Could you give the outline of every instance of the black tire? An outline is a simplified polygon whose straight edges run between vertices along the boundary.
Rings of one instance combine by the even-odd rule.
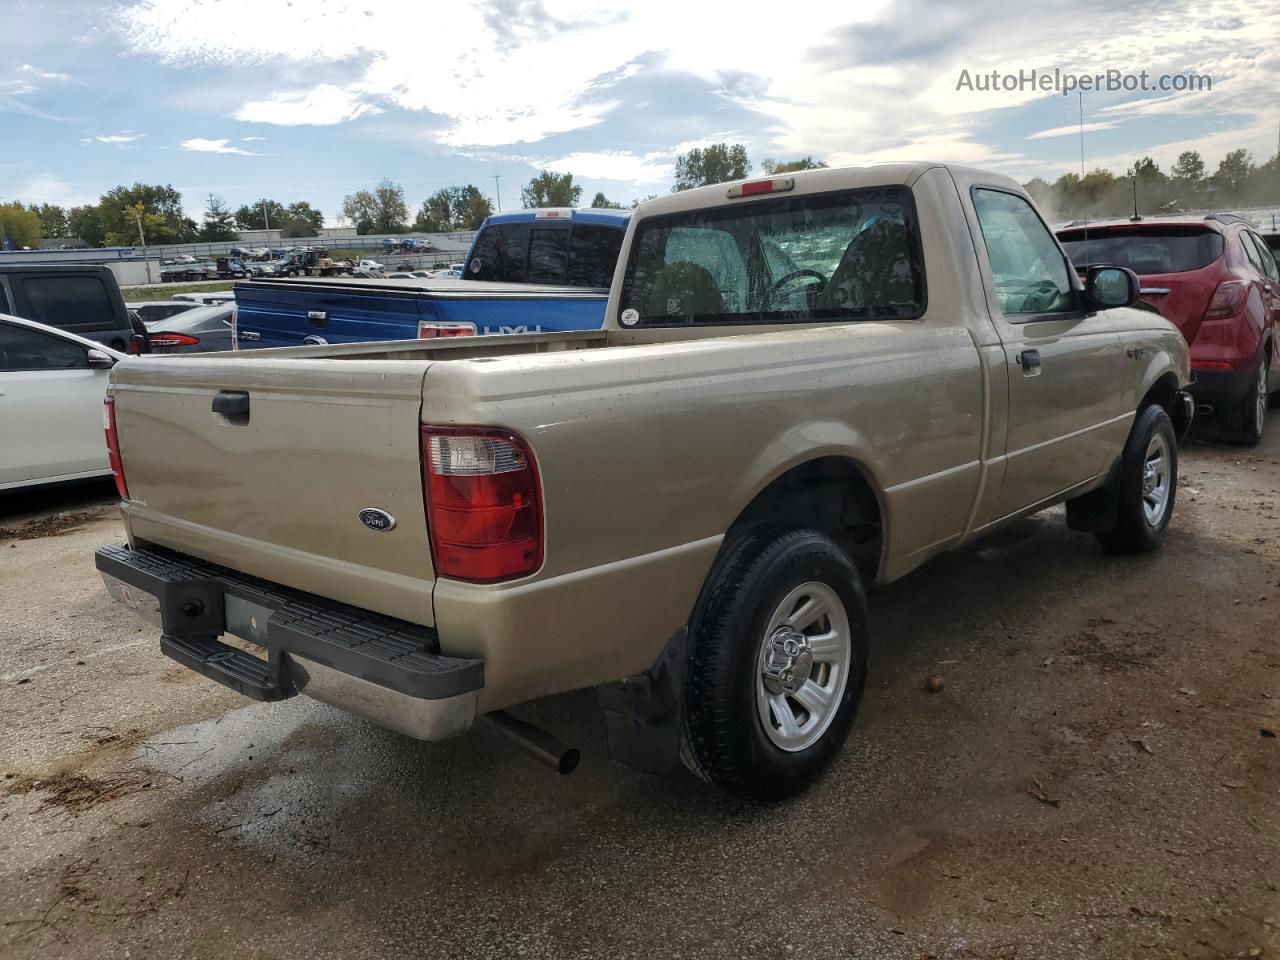
[[[1252,446],[1261,442],[1265,421],[1265,412],[1268,406],[1265,396],[1265,387],[1269,372],[1268,361],[1265,356],[1258,361],[1254,374],[1244,395],[1237,404],[1221,416],[1220,425],[1224,438],[1230,442]]]
[[[1135,553],[1148,552],[1157,548],[1172,516],[1176,500],[1178,467],[1176,434],[1169,416],[1161,406],[1151,405],[1140,411],[1134,423],[1124,449],[1115,481],[1118,485],[1118,500],[1115,526],[1109,530],[1098,531],[1094,534],[1108,553]],[[1146,466],[1157,437],[1163,438],[1167,466],[1166,487],[1167,491],[1162,508],[1154,522],[1147,514]]]
[[[730,791],[763,800],[781,799],[804,789],[826,769],[848,736],[865,686],[868,648],[866,598],[858,571],[845,552],[827,536],[814,530],[785,531],[760,527],[731,533],[703,589],[689,626],[690,655],[685,687],[685,719],[681,758],[694,775]],[[783,750],[771,740],[758,713],[757,689],[769,620],[790,592],[814,581],[830,589],[847,616],[850,637],[845,685],[829,722],[813,744],[796,751]]]

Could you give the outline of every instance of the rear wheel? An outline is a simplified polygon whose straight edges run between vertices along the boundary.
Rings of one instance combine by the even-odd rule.
[[[686,715],[682,759],[694,774],[731,791],[763,799],[779,799],[803,789],[825,770],[848,735],[865,683],[867,656],[867,619],[865,598],[857,570],[843,550],[825,535],[813,530],[786,532],[759,528],[732,534],[710,576],[690,626],[690,660],[685,689]]]
[[[1221,424],[1224,435],[1229,441],[1247,445],[1256,445],[1262,438],[1268,404],[1268,362],[1265,357],[1259,360],[1249,387],[1240,401],[1223,415]]]
[[[1172,422],[1163,408],[1153,405],[1142,410],[1136,419],[1122,454],[1117,481],[1119,486],[1116,519],[1113,529],[1096,532],[1095,536],[1109,553],[1135,553],[1152,551],[1158,546],[1173,513],[1177,484],[1177,444]]]

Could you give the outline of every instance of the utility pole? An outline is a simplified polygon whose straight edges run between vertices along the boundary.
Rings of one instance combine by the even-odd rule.
[[[135,218],[139,233],[140,241],[142,247],[147,275],[147,281],[149,284],[153,282],[152,278],[151,267],[147,252],[147,248],[141,218],[141,206],[140,204],[134,208]]]
[[[494,175],[495,183],[495,192],[496,196],[497,212],[501,213],[501,208],[500,185],[499,186],[500,175]]]
[[[264,228],[267,234],[266,241],[269,245],[270,241],[269,232],[270,231],[268,211],[265,199],[262,204],[262,210],[264,217]]]

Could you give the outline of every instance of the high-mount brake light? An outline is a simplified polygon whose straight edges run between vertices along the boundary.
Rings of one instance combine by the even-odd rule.
[[[123,469],[116,423],[114,396],[107,396],[104,401],[103,419],[107,450],[109,457],[109,464],[118,494],[124,500],[129,500],[129,494]]]
[[[429,536],[437,576],[461,580],[490,583],[518,578],[537,571],[543,559],[543,524],[538,469],[530,448],[522,438],[508,431],[489,428],[423,426],[422,431],[422,463]]]
[[[417,339],[431,339],[447,337],[472,336],[477,335],[477,328],[474,323],[466,322],[442,322],[420,321],[418,326]]]
[[[1224,280],[1217,287],[1205,311],[1204,320],[1214,320],[1227,318],[1236,315],[1242,309],[1248,290],[1248,284],[1242,280]]]
[[[788,191],[794,189],[795,181],[793,177],[781,177],[755,181],[749,181],[733,184],[727,188],[727,197],[732,199],[750,196],[756,196]]]
[[[200,343],[200,338],[190,335],[172,332],[158,332],[149,334],[150,343],[153,348],[158,347],[162,348],[195,345]]]
[[[535,219],[548,220],[572,220],[574,211],[570,208],[542,208],[535,211]]]

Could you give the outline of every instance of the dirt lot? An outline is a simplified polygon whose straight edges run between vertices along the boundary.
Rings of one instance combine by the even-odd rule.
[[[1108,559],[1052,512],[937,562],[874,596],[873,679],[852,738],[830,776],[803,798],[767,808],[723,797],[686,776],[660,781],[610,764],[592,694],[574,694],[536,705],[536,719],[584,749],[579,773],[559,779],[484,730],[445,745],[418,744],[300,697],[278,705],[253,704],[160,656],[154,631],[105,603],[91,551],[121,535],[103,488],[0,503],[0,957],[601,957],[1122,958],[1280,956],[1280,521],[1280,430],[1253,454],[1199,443],[1185,448],[1177,516],[1163,552],[1139,559]],[[941,693],[923,689],[929,674],[944,678]],[[24,524],[58,509],[74,516]]]

